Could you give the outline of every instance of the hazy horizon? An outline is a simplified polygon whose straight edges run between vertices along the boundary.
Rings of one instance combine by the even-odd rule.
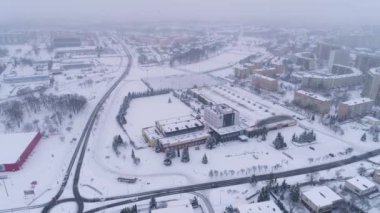
[[[4,0],[0,2],[1,11],[0,16],[0,24],[20,23],[57,24],[109,22],[115,22],[119,23],[130,22],[171,22],[198,21],[236,23],[252,23],[275,24],[302,25],[324,25],[328,26],[335,25],[377,25],[380,18],[378,11],[380,7],[380,1],[376,0],[366,0],[362,1],[352,0],[271,0],[210,0],[206,1],[198,0],[142,0],[136,1],[110,0],[106,1],[92,0],[82,0],[78,1],[72,0],[36,0],[32,1],[24,0]]]

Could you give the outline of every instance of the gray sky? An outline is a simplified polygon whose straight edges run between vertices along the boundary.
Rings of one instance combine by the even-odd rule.
[[[8,23],[24,21],[35,21],[41,23],[49,21],[71,21],[75,20],[82,21],[133,21],[204,21],[226,21],[237,22],[256,21],[268,23],[311,24],[330,24],[339,25],[344,24],[348,25],[355,24],[380,24],[380,0],[0,0],[0,23]]]

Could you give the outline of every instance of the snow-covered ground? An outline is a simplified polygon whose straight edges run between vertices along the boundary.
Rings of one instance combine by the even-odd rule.
[[[82,95],[86,97],[88,102],[84,110],[70,118],[65,117],[60,130],[56,133],[43,137],[24,164],[20,171],[12,172],[3,172],[0,175],[7,177],[0,182],[0,205],[1,209],[40,204],[50,200],[57,192],[63,178],[65,172],[84,126],[94,107],[101,97],[114,81],[124,70],[127,63],[127,59],[122,57],[116,57],[112,58],[98,58],[99,63],[93,71],[87,71],[73,70],[63,74],[54,76],[55,80],[54,87],[48,89],[46,93],[63,94],[68,94],[73,93]],[[34,118],[40,120],[40,125],[44,119],[45,113],[37,114],[32,113],[24,117],[25,122],[32,122]],[[34,190],[35,195],[24,196],[24,190]],[[11,98],[2,96],[4,102],[13,99],[17,100],[17,96]],[[89,79],[93,80],[91,84],[86,83]],[[31,183],[36,181],[36,185]]]

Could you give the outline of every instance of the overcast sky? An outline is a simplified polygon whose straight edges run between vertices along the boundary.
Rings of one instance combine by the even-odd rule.
[[[141,21],[145,21],[149,22],[156,21],[218,21],[245,22],[252,21],[270,23],[311,24],[328,24],[339,25],[344,24],[348,25],[355,24],[380,24],[380,0],[0,0],[0,23],[9,23],[27,21],[35,21],[39,23],[47,23],[49,20],[58,22],[79,20],[80,22],[91,21],[116,21],[121,22],[128,21],[132,22]]]

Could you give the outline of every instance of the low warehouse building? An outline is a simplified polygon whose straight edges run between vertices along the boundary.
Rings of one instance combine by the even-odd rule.
[[[309,190],[301,192],[301,200],[305,205],[305,206],[313,212],[318,213],[320,213],[331,212],[334,207],[340,202],[344,200],[337,194],[329,188],[326,186],[318,186],[320,187],[315,187]]]
[[[345,181],[345,188],[361,196],[370,194],[377,191],[378,189],[375,183],[362,176],[359,176],[352,178]]]
[[[6,134],[0,135],[0,172],[15,171],[19,170],[27,158],[30,154],[41,138],[41,134],[38,132],[33,132],[29,133],[24,133]]]

